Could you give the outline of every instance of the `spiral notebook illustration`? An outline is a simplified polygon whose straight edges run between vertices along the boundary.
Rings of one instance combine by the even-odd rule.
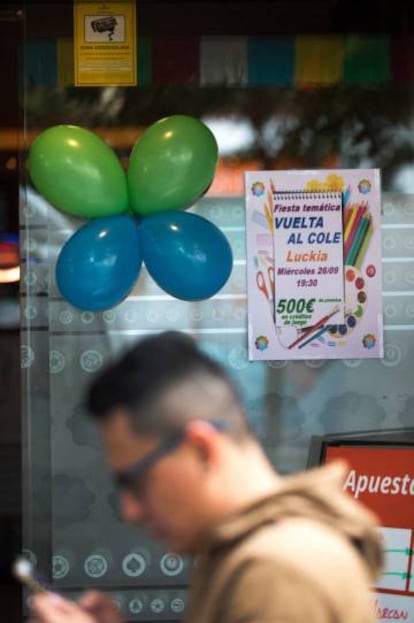
[[[248,328],[249,356],[251,360],[365,358],[381,357],[383,352],[381,297],[380,228],[380,183],[378,170],[316,170],[312,171],[271,171],[249,172],[245,174],[246,204]]]

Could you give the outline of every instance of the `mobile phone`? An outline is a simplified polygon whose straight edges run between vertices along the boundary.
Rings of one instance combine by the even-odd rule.
[[[45,592],[47,589],[35,575],[32,563],[24,557],[20,557],[15,560],[12,569],[14,577],[24,584],[33,593]]]

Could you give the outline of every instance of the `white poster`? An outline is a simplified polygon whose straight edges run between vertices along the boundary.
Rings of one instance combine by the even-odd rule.
[[[257,171],[245,172],[249,359],[256,360],[378,358],[383,356],[381,287],[380,184],[380,175],[377,169],[351,170]]]

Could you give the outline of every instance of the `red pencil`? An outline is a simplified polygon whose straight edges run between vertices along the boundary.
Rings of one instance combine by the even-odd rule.
[[[322,318],[315,324],[305,330],[303,334],[299,337],[291,344],[287,347],[290,349],[297,345],[300,342],[313,332],[321,327],[335,314],[339,311],[339,307],[337,305],[331,312]]]

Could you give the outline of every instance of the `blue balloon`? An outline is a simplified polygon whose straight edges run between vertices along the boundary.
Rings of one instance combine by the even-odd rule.
[[[232,268],[232,252],[227,238],[213,223],[195,214],[183,211],[173,211],[169,210],[145,217],[140,224],[141,240],[144,262],[150,274],[160,287],[176,298],[191,301],[202,300],[212,296],[228,281]]]
[[[112,216],[92,219],[76,231],[63,246],[59,255],[56,268],[56,278],[58,287],[63,297],[75,307],[89,311],[101,311],[117,305],[129,294],[138,278],[142,263],[142,255],[139,233],[135,218],[125,215]]]

